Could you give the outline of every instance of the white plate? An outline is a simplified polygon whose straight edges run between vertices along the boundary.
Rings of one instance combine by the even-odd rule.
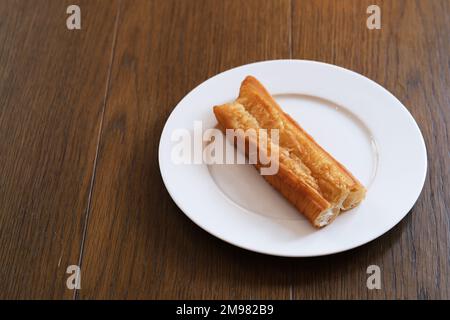
[[[344,251],[364,244],[378,237],[396,225],[410,210],[421,192],[426,174],[427,162],[425,144],[419,128],[410,113],[394,96],[381,86],[361,75],[343,68],[319,62],[299,60],[277,60],[250,64],[229,70],[211,78],[194,89],[176,106],[168,119],[161,136],[159,151],[159,162],[162,178],[172,198],[183,212],[200,227],[217,237],[232,244],[249,250],[272,255],[301,257],[325,255]],[[185,128],[193,133],[194,121],[203,121],[203,129],[212,128],[217,124],[211,106],[231,101],[237,97],[241,81],[248,75],[254,75],[277,100],[283,109],[313,136],[317,142],[348,168],[368,189],[367,197],[359,207],[341,215],[331,225],[319,230],[314,229],[288,202],[269,186],[251,165],[233,165],[175,164],[171,159],[172,148],[179,142],[171,140],[174,129]]]

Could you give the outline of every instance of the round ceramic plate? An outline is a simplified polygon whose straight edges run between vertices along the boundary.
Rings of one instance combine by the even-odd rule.
[[[419,196],[425,180],[427,164],[426,149],[420,130],[412,116],[399,100],[378,84],[359,74],[337,66],[318,62],[299,60],[276,60],[250,64],[235,68],[214,76],[191,91],[175,108],[168,119],[161,136],[159,148],[159,162],[162,178],[172,198],[182,211],[199,226],[218,238],[245,249],[272,255],[300,257],[325,255],[344,251],[364,244],[380,236],[396,225],[410,210]],[[176,134],[181,129],[192,134],[194,142],[194,127],[201,125],[203,131],[216,125],[212,106],[232,101],[237,97],[241,82],[248,74],[256,77],[270,92],[284,110],[289,114],[323,147],[350,170],[368,189],[366,199],[356,208],[340,215],[333,223],[319,230],[312,227],[308,221],[261,177],[251,164],[216,165],[196,164],[177,164],[173,158],[174,147],[181,143]]]

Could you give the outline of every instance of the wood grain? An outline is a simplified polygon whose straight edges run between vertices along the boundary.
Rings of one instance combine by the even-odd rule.
[[[446,0],[420,1],[397,0],[393,1],[360,1],[294,0],[293,5],[293,58],[318,60],[339,65],[363,74],[379,83],[393,93],[409,110],[416,120],[423,133],[428,151],[428,174],[422,194],[408,216],[392,230],[380,238],[356,250],[333,256],[308,260],[296,260],[291,266],[300,272],[293,273],[293,299],[349,298],[389,298],[414,299],[419,298],[450,299],[449,241],[450,193],[450,143],[449,139],[450,109],[449,89],[450,85],[450,39],[448,35],[450,30],[450,2]],[[372,264],[380,265],[382,273],[382,290],[367,290],[366,285],[366,268]],[[381,7],[381,30],[366,29],[366,7],[375,3]]]
[[[450,0],[343,0],[125,0],[77,0],[82,12],[82,30],[68,31],[65,24],[67,6],[73,2],[63,0],[5,0],[0,2],[0,158],[0,298],[72,298],[74,293],[66,288],[66,266],[82,262],[81,288],[74,297],[81,299],[162,299],[166,298],[281,299],[450,298],[450,95]],[[166,119],[179,100],[198,84],[221,71],[255,61],[290,57],[323,61],[351,69],[379,82],[403,102],[420,125],[428,150],[429,169],[423,192],[409,215],[387,234],[362,247],[341,254],[311,259],[293,259],[272,257],[249,252],[224,243],[198,228],[178,209],[166,191],[160,176],[157,157],[159,137]],[[372,264],[380,265],[382,273],[382,290],[368,290],[366,268]],[[377,3],[381,8],[381,30],[366,29],[367,7]]]
[[[161,180],[157,159],[159,137],[169,113],[183,96],[198,84],[215,74],[235,66],[259,60],[289,57],[289,25],[285,23],[289,18],[290,1],[264,1],[264,11],[259,0],[212,1],[208,0],[176,1],[124,1],[121,8],[117,42],[112,72],[110,93],[108,97],[101,139],[92,204],[82,267],[83,282],[79,298],[259,298],[268,295],[275,298],[289,298],[289,285],[285,274],[267,275],[263,278],[265,263],[286,264],[275,258],[258,256],[219,241],[197,227],[179,210],[170,198]]]
[[[112,33],[117,8],[115,2],[91,1],[77,1],[82,8],[82,30],[69,31],[66,26],[66,8],[71,2],[58,0],[42,1],[2,1],[0,5],[0,138],[0,298],[14,299],[19,298],[72,298],[74,293],[66,288],[66,269],[68,265],[78,264],[83,229],[97,144],[99,128],[112,47]]]

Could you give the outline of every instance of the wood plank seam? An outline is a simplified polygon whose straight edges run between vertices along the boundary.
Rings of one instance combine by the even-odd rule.
[[[99,149],[103,126],[105,112],[108,99],[109,91],[111,83],[111,75],[117,39],[118,27],[122,2],[122,0],[117,0],[119,1],[115,19],[113,35],[111,49],[110,59],[108,69],[104,95],[102,111],[101,112],[100,123],[97,140],[96,151],[94,161],[89,189],[88,198],[83,229],[82,239],[81,239],[79,256],[78,263],[79,268],[80,266],[80,272],[82,269],[83,256],[84,250],[84,246],[87,233],[87,229],[89,221],[89,217],[91,209],[92,196],[95,179]],[[78,300],[79,296],[79,289],[74,289],[73,300]],[[82,278],[82,271],[81,276]]]

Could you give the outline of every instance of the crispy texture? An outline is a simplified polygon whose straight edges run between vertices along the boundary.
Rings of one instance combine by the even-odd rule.
[[[322,195],[312,186],[313,181],[309,181],[298,162],[290,158],[288,151],[278,145],[279,151],[279,169],[276,175],[264,175],[263,177],[313,223],[321,213],[330,209],[330,203],[324,199]],[[214,112],[222,130],[229,129],[240,129],[244,130],[253,129],[260,129],[256,119],[248,113],[242,105],[238,103],[232,103],[214,107]],[[247,146],[244,151],[247,155],[250,148],[250,144],[255,145],[258,153],[262,151],[258,142],[258,137],[252,139],[250,136],[244,136]],[[274,148],[273,144],[268,137],[268,146],[262,150],[267,150],[269,155]],[[258,170],[262,166],[258,158],[258,163],[255,165]]]
[[[286,198],[317,227],[322,227],[330,223],[338,215],[341,210],[347,210],[359,204],[365,196],[366,189],[348,170],[323,149],[291,118],[283,111],[263,86],[253,77],[249,76],[242,83],[238,99],[233,103],[214,107],[214,112],[221,128],[226,129],[278,129],[280,141],[276,147],[279,148],[279,170],[277,174],[263,177]],[[254,143],[259,151],[258,140],[246,139],[249,143]],[[272,149],[273,145],[270,141],[268,150]],[[261,163],[254,165],[259,169]]]

